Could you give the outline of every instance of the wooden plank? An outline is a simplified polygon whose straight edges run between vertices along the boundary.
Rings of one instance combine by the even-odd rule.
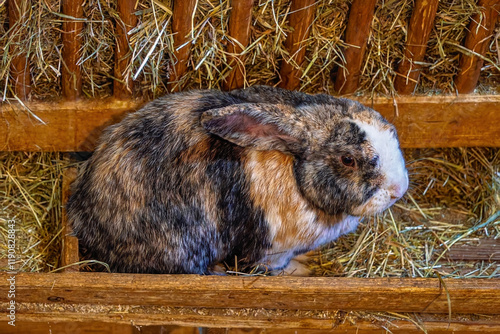
[[[29,65],[29,61],[25,52],[17,54],[11,61],[10,74],[13,80],[14,92],[19,99],[24,100],[28,100],[31,90],[31,78]],[[22,0],[8,0],[7,4],[8,8],[9,28],[10,26],[11,31],[10,33],[16,37],[13,42],[15,44],[23,43],[22,38],[24,33],[23,28],[29,18],[27,13],[28,9],[28,4]]]
[[[182,90],[182,83],[180,82],[187,69],[189,56],[191,51],[190,34],[192,27],[197,0],[174,0],[173,3],[172,28],[174,43],[175,53],[172,55],[174,63],[170,79],[167,85],[167,87],[170,92],[174,92]]]
[[[62,89],[63,97],[68,100],[77,100],[82,94],[82,81],[81,68],[77,63],[80,57],[81,43],[81,35],[83,28],[83,0],[66,0],[62,2],[62,13],[67,16],[63,18],[63,31],[62,35],[63,43],[62,56],[63,60],[62,73]]]
[[[45,303],[57,308],[72,304],[98,304],[102,306],[137,305],[147,307],[194,308],[248,308],[276,310],[283,310],[362,311],[412,312],[448,314],[448,291],[452,313],[463,313],[499,314],[500,309],[500,280],[496,279],[449,279],[445,280],[446,290],[439,279],[410,279],[388,278],[373,279],[357,278],[335,278],[313,277],[308,278],[286,277],[238,277],[216,276],[83,273],[46,274],[32,273],[17,273],[16,278],[16,304]],[[8,291],[10,284],[7,273],[0,273],[0,290]],[[0,294],[0,302],[8,302],[7,294]]]
[[[252,17],[252,12],[254,0],[232,0],[231,3],[232,8],[229,21],[229,28],[228,32],[230,39],[228,44],[227,51],[230,55],[229,66],[232,68],[228,76],[223,83],[223,90],[230,90],[244,87],[245,76],[244,57],[240,54],[248,45],[250,38],[250,25]]]
[[[456,245],[449,250],[446,254],[446,258],[450,260],[467,261],[490,261],[488,262],[500,261],[500,240],[496,239],[481,239],[477,244],[473,245]]]
[[[409,94],[413,93],[419,78],[421,67],[418,63],[423,61],[431,31],[434,26],[434,19],[437,12],[439,0],[416,0],[409,26],[404,58],[398,67],[397,75],[394,86],[399,94]]]
[[[94,334],[103,333],[130,333],[125,325],[137,328],[133,333],[154,334],[190,334],[199,333],[197,327],[194,332],[185,327],[174,328],[173,323],[182,326],[219,326],[228,325],[225,334],[298,334],[385,334],[389,333],[398,334],[444,334],[499,333],[500,325],[500,320],[498,316],[494,316],[489,319],[461,315],[452,317],[450,323],[447,318],[418,314],[418,326],[409,320],[399,320],[385,321],[383,316],[376,314],[371,317],[366,313],[367,319],[358,319],[355,315],[349,316],[343,322],[328,316],[323,319],[300,318],[297,314],[296,318],[275,317],[269,314],[267,310],[247,310],[257,313],[254,317],[246,315],[241,318],[230,315],[230,309],[227,316],[213,316],[210,309],[198,310],[198,314],[173,316],[168,312],[145,313],[144,308],[124,306],[120,309],[116,309],[107,314],[100,313],[100,307],[96,305],[94,313],[89,305],[75,305],[74,308],[83,310],[80,314],[67,310],[48,310],[41,305],[30,305],[31,311],[16,314],[20,321],[16,323],[16,327],[9,326],[4,322],[0,323],[0,332],[6,334],[18,334],[32,333],[30,324],[40,325],[45,329],[52,329],[52,333],[60,333],[64,328],[71,333],[90,333]],[[33,325],[34,333],[51,333],[38,330]],[[251,319],[257,319],[254,324]],[[233,314],[238,312],[233,310]],[[265,315],[269,315],[266,320]],[[422,328],[426,329],[425,333]]]
[[[293,31],[289,33],[285,41],[285,47],[289,54],[289,60],[283,60],[281,64],[280,73],[281,81],[279,85],[280,87],[292,90],[299,88],[302,71],[300,68],[305,59],[306,47],[305,41],[309,36],[311,26],[314,18],[315,8],[315,0],[292,0],[292,2],[289,17],[289,25],[292,27]]]
[[[500,114],[497,109],[500,104],[500,95],[415,97],[409,96],[392,99],[380,98],[371,100],[363,99],[358,100],[380,112],[397,127],[402,148],[450,147],[464,147],[481,146],[500,147]],[[141,101],[91,100],[91,101],[51,103],[27,103],[29,109],[48,124],[44,126],[25,112],[22,106],[16,104],[10,105],[0,105],[0,143],[4,143],[0,150],[17,151],[92,151],[101,132],[106,126],[118,122],[128,113],[138,109],[145,103]]]
[[[113,85],[113,94],[116,99],[129,99],[132,95],[133,82],[130,73],[126,69],[130,66],[131,54],[128,32],[137,25],[137,17],[134,13],[136,2],[136,0],[117,0],[117,11],[119,14],[119,20],[116,20],[117,41],[115,49],[115,62],[114,73],[115,79]]]
[[[62,243],[60,267],[67,267],[62,270],[65,272],[79,272],[79,265],[70,266],[71,264],[79,262],[79,251],[78,240],[75,236],[71,236],[72,231],[67,219],[66,209],[63,206],[62,223],[63,227],[62,232]],[[62,185],[62,203],[67,203],[70,193],[70,184],[76,179],[77,173],[77,169],[73,167],[64,170]]]
[[[119,324],[100,322],[49,322],[45,321],[35,322],[22,322],[16,321],[16,326],[12,326],[8,325],[7,321],[0,321],[0,333],[5,334],[56,334],[67,334],[71,333],[80,334],[134,334],[139,333],[134,330],[133,324]],[[159,334],[162,332],[155,332]]]
[[[338,69],[338,71],[334,86],[335,90],[341,94],[349,94],[355,92],[358,87],[361,73],[361,69],[367,45],[370,30],[375,8],[376,0],[354,0],[351,6],[345,36],[345,43],[349,46],[344,50],[345,66]]]
[[[483,61],[478,55],[485,56],[490,41],[494,34],[495,25],[497,20],[500,9],[500,0],[479,0],[478,5],[482,7],[481,15],[474,15],[471,20],[465,42],[465,47],[476,54],[465,53],[460,56],[459,69],[459,73],[455,79],[455,83],[457,91],[462,94],[467,94],[473,92],[478,82]]]

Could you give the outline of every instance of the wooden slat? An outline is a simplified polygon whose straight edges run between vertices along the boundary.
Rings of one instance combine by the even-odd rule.
[[[483,56],[485,55],[489,44],[492,37],[500,8],[500,0],[479,0],[478,5],[483,7],[481,15],[474,15],[471,20],[464,46],[476,54]],[[467,53],[460,55],[459,72],[455,80],[456,89],[460,94],[465,94],[473,92],[479,79],[481,68],[483,65],[483,59],[476,55]]]
[[[223,83],[224,90],[230,90],[244,87],[245,72],[244,61],[244,57],[240,54],[248,45],[250,37],[250,25],[252,17],[252,12],[254,0],[231,0],[231,6],[232,8],[229,21],[229,29],[228,31],[230,38],[227,49],[227,53],[231,54],[229,64],[232,68],[227,78]]]
[[[355,92],[358,87],[361,73],[361,69],[367,45],[370,30],[375,8],[376,0],[354,0],[351,6],[345,36],[345,43],[349,46],[344,50],[345,66],[338,69],[338,71],[334,86],[335,90],[341,94],[349,94]]]
[[[83,273],[79,273],[58,273],[54,274],[20,273],[16,274],[16,303],[47,303],[59,307],[70,304],[95,304],[115,306],[134,305],[149,307],[181,307],[234,308],[243,309],[248,308],[278,310],[322,310],[412,312],[448,314],[448,297],[450,298],[452,313],[468,313],[497,314],[500,310],[500,280],[496,279],[449,279],[445,280],[446,291],[439,279],[410,279],[388,278],[375,279],[357,278],[334,278],[312,277],[308,278],[286,277],[240,277],[216,276]],[[0,291],[7,291],[10,285],[8,273],[0,273]],[[9,301],[7,294],[0,294],[0,302]]]
[[[446,258],[450,260],[467,261],[487,261],[491,262],[500,261],[500,240],[496,239],[482,239],[475,245],[465,245],[455,246],[450,249],[446,254]]]
[[[79,272],[79,266],[70,266],[71,264],[79,262],[79,252],[78,239],[71,235],[71,229],[68,223],[66,211],[63,206],[62,225],[63,225],[62,234],[62,243],[60,267],[67,267],[63,269],[66,272]],[[70,193],[70,184],[76,179],[77,171],[73,166],[72,168],[68,168],[64,171],[62,187],[62,203],[67,203]]]
[[[28,99],[31,91],[31,79],[29,63],[26,53],[18,53],[18,49],[14,46],[14,50],[10,50],[15,54],[11,61],[10,74],[13,80],[14,92],[19,99],[24,100]],[[14,40],[14,44],[23,42],[24,33],[23,29],[28,19],[26,12],[28,9],[28,4],[22,0],[7,0],[9,20],[10,34],[17,35]]]
[[[133,14],[135,9],[136,0],[117,0],[117,11],[119,14],[119,20],[116,21],[117,41],[115,49],[115,63],[114,72],[115,78],[113,85],[113,94],[116,99],[129,99],[132,95],[133,82],[130,73],[126,71],[130,64],[131,55],[128,32],[137,25],[137,16]]]
[[[285,41],[285,47],[289,54],[290,60],[283,60],[281,64],[280,73],[281,81],[279,85],[280,87],[292,90],[298,89],[300,85],[300,80],[302,73],[300,67],[305,60],[306,46],[305,40],[308,38],[313,20],[316,6],[315,5],[316,0],[292,0],[292,2],[289,17],[289,24],[293,30],[287,37]]]
[[[195,18],[193,14],[196,8],[197,0],[173,0],[172,30],[176,52],[172,55],[174,64],[172,70],[171,77],[167,86],[169,91],[172,92],[180,91],[182,87],[181,83],[179,82],[186,71],[191,50],[190,36],[189,35],[192,29],[192,20]]]
[[[500,114],[497,109],[500,104],[500,95],[463,96],[401,97],[393,100],[383,98],[371,100],[361,99],[359,101],[379,111],[397,127],[402,147],[406,148],[445,147],[460,147],[483,146],[500,147]],[[92,151],[102,130],[108,125],[118,122],[128,113],[140,108],[144,102],[136,101],[94,100],[82,102],[45,103],[28,103],[29,109],[48,124],[43,125],[23,111],[20,105],[0,105],[0,143],[3,143],[0,150],[21,151]]]
[[[398,76],[396,77],[394,86],[399,94],[409,94],[413,93],[418,82],[421,67],[418,63],[424,59],[428,41],[434,24],[434,19],[438,8],[439,0],[416,0],[410,21],[404,58],[398,67]]]
[[[70,100],[76,100],[82,95],[82,81],[81,68],[77,63],[80,57],[81,41],[81,34],[83,27],[83,0],[62,0],[62,13],[67,16],[63,20],[63,31],[62,35],[63,43],[62,56],[63,60],[62,73],[62,92],[65,99]]]
[[[82,309],[80,313],[68,309],[49,309],[42,304],[29,305],[30,311],[17,313],[16,327],[9,326],[6,321],[0,323],[0,332],[4,334],[47,333],[65,333],[70,329],[70,333],[91,334],[121,334],[130,333],[124,325],[133,326],[133,334],[198,334],[198,328],[193,331],[178,331],[171,327],[175,324],[182,326],[224,326],[229,327],[225,334],[366,334],[443,334],[500,333],[500,317],[496,316],[485,318],[466,316],[453,316],[450,323],[445,316],[438,317],[420,314],[414,316],[415,320],[418,316],[418,326],[410,320],[395,320],[385,321],[383,317],[378,315],[365,319],[359,319],[355,316],[349,316],[346,321],[340,322],[331,314],[320,319],[284,311],[282,317],[269,315],[268,310],[247,310],[247,315],[237,317],[234,310],[224,310],[228,313],[224,316],[214,316],[210,309],[204,309],[196,313],[181,315],[173,314],[172,310],[166,310],[162,312],[153,309],[151,313],[147,313],[147,309],[125,305],[122,309],[116,308],[108,314],[104,314],[101,306],[96,306],[97,312],[87,305],[70,305],[76,309]],[[38,331],[35,330],[37,324],[41,324]],[[248,315],[249,311],[253,311],[255,315]],[[292,316],[285,316],[286,313],[292,313]],[[425,333],[422,328],[426,329]]]

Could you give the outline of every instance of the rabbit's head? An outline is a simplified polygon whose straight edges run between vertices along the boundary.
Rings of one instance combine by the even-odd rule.
[[[408,186],[408,176],[394,126],[388,123],[379,113],[356,102],[322,95],[316,102],[290,104],[244,103],[205,111],[201,117],[201,124],[211,133],[243,147],[258,150],[277,150],[294,157],[294,173],[298,189],[311,205],[329,214],[346,214],[356,216],[364,216],[380,212],[388,208],[404,195]]]

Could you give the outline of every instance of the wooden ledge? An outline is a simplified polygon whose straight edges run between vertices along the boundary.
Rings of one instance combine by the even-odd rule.
[[[378,98],[372,100],[364,98],[359,101],[379,111],[398,128],[401,144],[404,148],[489,146],[500,147],[500,95],[462,95],[458,96],[400,97],[394,99]],[[82,100],[75,102],[41,103],[42,102],[25,103],[31,112],[27,112],[23,106],[16,104],[0,104],[0,142],[4,143],[0,150],[15,151],[92,151],[97,139],[105,127],[119,121],[128,113],[138,109],[145,103],[141,101],[121,101],[111,100]],[[46,123],[44,125],[32,115],[34,114]]]
[[[451,302],[451,309],[454,314],[463,313],[500,314],[500,279],[448,279],[444,280],[449,297],[439,279],[399,278],[329,278],[315,277],[307,278],[285,277],[244,277],[181,275],[113,274],[105,273],[58,273],[50,274],[28,273],[19,273],[15,275],[16,285],[16,303],[46,303],[57,306],[74,304],[124,305],[174,307],[258,309],[314,310],[373,311],[434,313],[447,314],[449,310],[448,296]],[[8,291],[10,285],[8,273],[0,273],[0,291]],[[7,294],[1,294],[0,302],[8,301]]]

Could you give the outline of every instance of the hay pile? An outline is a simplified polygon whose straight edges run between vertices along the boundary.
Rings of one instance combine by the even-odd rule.
[[[7,269],[8,246],[7,239],[8,228],[7,221],[14,219],[16,234],[16,270],[28,272],[50,271],[58,265],[61,249],[61,185],[63,168],[66,164],[59,153],[24,153],[18,152],[12,153],[0,152],[0,266],[0,270]]]
[[[15,52],[27,52],[31,60],[30,69],[34,79],[33,96],[40,99],[54,99],[60,95],[61,47],[61,0],[31,1],[18,48],[12,47],[19,36],[8,33],[6,6],[0,6],[0,47],[4,55],[0,60],[0,87],[2,97],[12,97],[11,82],[8,77],[8,69]],[[130,34],[132,63],[129,69],[136,81],[134,96],[149,99],[167,93],[166,84],[171,76],[174,59],[173,35],[171,31],[172,1],[139,0],[135,12],[139,22]],[[385,0],[377,3],[361,77],[360,87],[357,94],[395,96],[393,82],[398,63],[402,59],[407,35],[407,29],[412,12],[413,0]],[[416,90],[418,94],[454,93],[453,77],[458,73],[458,57],[466,51],[462,46],[471,16],[479,11],[475,0],[444,0],[440,2],[423,67],[421,81]],[[197,4],[190,40],[192,48],[188,71],[181,80],[186,89],[199,88],[220,88],[223,79],[231,71],[227,51],[230,4],[228,0],[200,0]],[[301,90],[308,92],[321,92],[334,93],[330,73],[335,73],[343,62],[344,33],[351,0],[318,0],[316,4],[316,14],[306,46],[306,61],[301,65],[303,72]],[[281,61],[290,57],[284,47],[284,42],[291,29],[288,25],[287,15],[290,10],[290,0],[259,0],[254,6],[250,45],[242,53],[245,59],[247,85],[263,84],[276,85],[279,81],[279,69]],[[84,3],[85,22],[82,37],[84,43],[80,61],[83,71],[83,91],[87,97],[106,97],[112,94],[115,38],[115,25],[119,19],[116,10],[116,0],[89,0]],[[497,38],[490,44],[478,89],[478,93],[497,93],[500,78],[498,48],[499,35],[497,27]]]
[[[356,233],[342,237],[336,242],[318,253],[311,268],[319,275],[330,276],[385,277],[435,277],[437,272],[444,277],[500,277],[500,264],[488,261],[477,262],[457,261],[449,261],[446,254],[449,250],[462,244],[475,244],[481,238],[500,238],[500,150],[483,148],[459,149],[407,150],[408,168],[410,172],[410,189],[407,195],[392,208],[381,215],[367,219],[358,229]]]

